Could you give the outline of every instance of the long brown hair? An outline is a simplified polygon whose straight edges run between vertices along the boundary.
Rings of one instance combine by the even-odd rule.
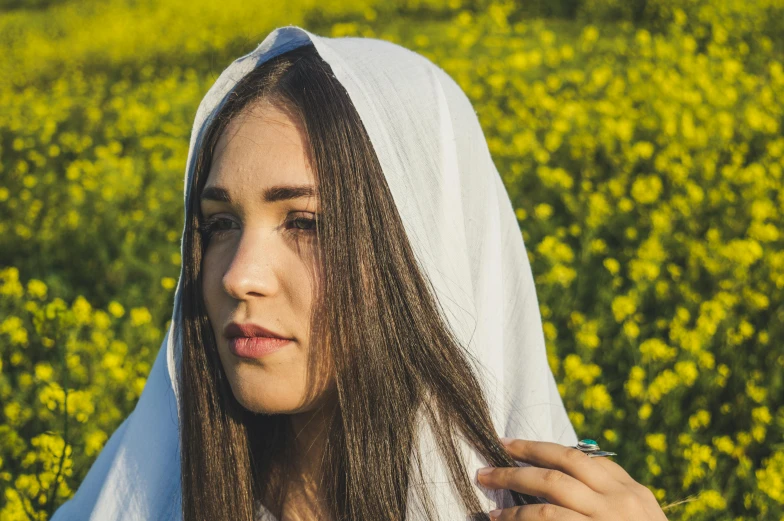
[[[327,427],[321,479],[333,520],[405,520],[413,451],[417,440],[417,411],[423,411],[466,510],[475,519],[486,519],[456,446],[459,434],[492,466],[516,465],[498,441],[480,384],[469,363],[469,354],[458,342],[441,316],[429,282],[419,269],[376,154],[360,118],[347,93],[311,44],[291,50],[264,62],[238,82],[200,136],[185,221],[182,293],[179,303],[183,330],[180,374],[182,507],[186,521],[252,521],[260,501],[280,519],[290,473],[292,429],[286,415],[254,414],[242,407],[233,395],[221,365],[201,294],[201,262],[205,245],[198,231],[200,221],[199,197],[210,168],[214,147],[229,122],[253,101],[269,100],[298,118],[306,134],[321,213],[316,225],[318,254],[324,271],[310,316],[311,344],[319,346],[319,356],[328,357],[334,372],[337,406]],[[534,497],[512,492],[516,505],[537,502]],[[426,493],[425,506],[429,519],[439,519]]]

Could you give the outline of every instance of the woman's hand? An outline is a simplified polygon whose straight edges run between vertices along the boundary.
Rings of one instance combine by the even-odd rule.
[[[517,506],[490,512],[491,519],[503,521],[667,521],[666,517],[654,495],[648,488],[637,482],[620,466],[604,457],[591,458],[580,450],[555,443],[513,439],[505,445],[512,458],[533,465],[528,467],[492,468],[480,469],[477,478],[483,486],[495,489],[508,489],[535,496],[543,497],[551,504],[537,504]]]

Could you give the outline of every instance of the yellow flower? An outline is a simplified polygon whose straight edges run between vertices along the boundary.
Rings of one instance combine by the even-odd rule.
[[[633,147],[634,153],[637,157],[644,159],[650,159],[652,156],[654,151],[654,147],[652,143],[645,141],[640,141],[635,143]]]
[[[701,409],[689,417],[689,425],[692,430],[697,430],[701,428],[709,425],[711,417],[710,412],[706,411],[708,410]]]
[[[584,42],[594,42],[598,40],[599,36],[599,31],[597,27],[593,25],[586,25],[583,29],[581,35],[581,40]]]
[[[131,317],[131,324],[137,327],[148,323],[153,319],[149,311],[146,307],[138,307],[131,309],[130,313]]]
[[[72,305],[72,310],[77,324],[86,324],[90,323],[91,319],[92,306],[89,303],[83,296],[77,297]]]
[[[591,320],[582,324],[575,336],[577,343],[582,346],[592,350],[600,346],[601,341],[598,335],[599,324],[597,320]]]
[[[91,456],[98,454],[103,447],[108,438],[107,434],[100,430],[93,430],[85,436],[84,446],[85,454]]]
[[[591,409],[601,411],[608,411],[612,409],[612,400],[604,384],[597,384],[586,389],[583,400],[583,404],[586,409]]]
[[[29,279],[27,286],[27,293],[32,297],[41,300],[45,299],[47,294],[47,287],[45,283],[39,280],[35,279]]]
[[[111,319],[107,313],[101,310],[96,310],[93,315],[94,325],[99,330],[107,330],[111,325]]]
[[[665,452],[667,449],[666,435],[662,433],[651,433],[645,435],[645,440],[648,447],[655,451],[660,452]]]
[[[568,416],[575,429],[578,430],[582,429],[584,425],[585,418],[584,414],[576,411],[568,411]]]
[[[607,252],[608,250],[607,244],[604,240],[600,239],[593,239],[589,245],[589,249],[591,253],[595,253],[602,254]],[[573,235],[578,236],[580,231],[579,227]]]
[[[634,207],[634,203],[628,198],[624,197],[619,200],[618,204],[618,208],[621,212],[626,213],[630,212]]]
[[[646,363],[652,361],[664,362],[672,360],[677,354],[677,349],[669,346],[661,340],[656,338],[652,338],[646,340],[641,343],[639,349],[642,356],[642,361]]]
[[[559,241],[555,236],[547,236],[538,244],[536,250],[539,254],[544,256],[549,259],[554,263],[560,262],[565,263],[572,262],[574,259],[574,252],[568,245]]]
[[[727,454],[732,454],[735,448],[735,446],[732,440],[729,436],[723,435],[725,436],[714,437],[713,442],[714,446],[721,452]]]
[[[695,381],[699,373],[695,362],[691,361],[680,361],[676,363],[674,368],[676,373],[680,379],[685,385],[690,387]]]
[[[628,380],[624,385],[627,393],[629,397],[634,398],[639,398],[643,396],[645,391],[645,388],[642,382],[637,380]]]
[[[554,265],[546,275],[543,280],[550,284],[558,284],[564,288],[568,288],[577,276],[577,272],[575,269],[559,263]]]
[[[662,397],[670,392],[678,386],[681,382],[678,376],[673,371],[666,369],[658,374],[651,383],[648,388],[648,392],[649,398],[652,403],[658,403]]]
[[[616,259],[612,258],[606,258],[603,262],[604,267],[612,274],[615,275],[617,274],[620,268],[620,263]]]
[[[648,469],[652,475],[656,476],[660,475],[662,470],[660,465],[656,461],[655,454],[647,454],[646,457],[646,462]]]
[[[11,344],[25,346],[28,342],[28,333],[21,319],[16,316],[8,316],[0,325],[0,333],[4,333],[8,335]]]
[[[41,362],[35,365],[35,374],[36,378],[40,381],[47,382],[51,380],[54,373],[52,366],[49,363]]]
[[[545,220],[552,216],[553,212],[553,208],[549,204],[541,203],[534,208],[534,213],[537,218],[541,220]]]
[[[629,378],[633,380],[642,380],[644,379],[646,375],[645,371],[642,367],[638,366],[633,366],[630,371],[630,373]]]
[[[68,392],[67,411],[70,417],[74,417],[79,423],[86,423],[90,416],[95,411],[95,404],[90,393],[80,390]]]
[[[633,183],[631,189],[631,195],[636,202],[643,204],[650,204],[658,200],[660,194],[663,188],[661,180],[658,176],[649,175],[647,176],[639,176]]]
[[[755,383],[751,381],[746,381],[746,395],[754,401],[758,403],[762,403],[767,397],[768,392],[766,388],[755,385]]]
[[[6,420],[12,424],[16,424],[20,418],[22,410],[21,405],[17,402],[12,401],[4,406],[3,410]]]
[[[590,385],[597,377],[601,375],[601,368],[595,364],[584,364],[578,355],[572,354],[566,356],[563,362],[563,366],[565,374],[567,380],[578,381],[586,385]]]
[[[763,406],[752,409],[752,418],[754,422],[765,424],[769,424],[772,420],[772,416],[767,406]]]
[[[638,337],[640,332],[639,326],[635,322],[628,320],[623,323],[623,331],[626,336],[631,339],[634,339]]]
[[[125,311],[122,305],[115,301],[109,302],[108,310],[110,314],[117,318],[124,316]]]
[[[620,323],[627,317],[636,312],[637,308],[635,299],[629,296],[618,296],[613,299],[611,306],[616,321]]]
[[[557,330],[555,326],[552,322],[546,321],[543,324],[543,330],[545,337],[548,341],[552,341],[556,339],[558,335]]]
[[[709,510],[725,511],[727,504],[725,497],[721,492],[714,490],[702,490],[696,500],[686,503],[683,509],[684,515],[684,519],[690,519]]]
[[[780,504],[784,504],[784,450],[777,450],[768,458],[764,460],[762,468],[755,471],[758,488],[774,500]]]

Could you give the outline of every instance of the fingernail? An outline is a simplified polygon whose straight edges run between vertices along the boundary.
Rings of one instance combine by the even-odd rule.
[[[479,475],[484,475],[490,473],[493,469],[493,467],[486,467],[479,469],[478,472]]]
[[[500,440],[502,444],[507,445],[513,441],[513,438],[509,437],[501,437]]]
[[[500,509],[497,509],[493,510],[488,513],[491,519],[495,519],[500,515],[501,511]]]

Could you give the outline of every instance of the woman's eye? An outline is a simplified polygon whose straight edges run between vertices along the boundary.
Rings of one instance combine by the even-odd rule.
[[[204,241],[207,242],[213,237],[218,238],[225,233],[239,229],[239,224],[232,219],[217,217],[211,217],[204,220],[204,222],[197,227],[198,231],[202,236]],[[297,217],[287,221],[288,228],[294,233],[315,233],[317,225],[317,219],[313,219],[304,217]]]
[[[210,217],[203,222],[198,228],[199,234],[200,232],[206,241],[213,237],[218,236],[233,229],[232,225],[236,224],[234,220],[218,217]]]
[[[295,232],[303,231],[301,232],[315,232],[316,228],[316,219],[312,219],[303,217],[298,217],[290,220],[288,220]]]

